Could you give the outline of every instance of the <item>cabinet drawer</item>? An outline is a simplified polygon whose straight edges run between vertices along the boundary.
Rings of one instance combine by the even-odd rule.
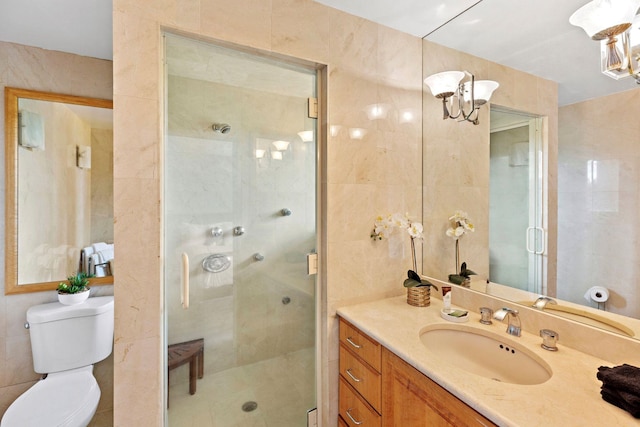
[[[345,343],[340,343],[340,373],[349,384],[359,393],[380,413],[381,407],[381,375],[370,367],[361,362],[358,358],[353,355],[345,348]]]
[[[380,344],[374,341],[344,320],[340,318],[340,340],[345,346],[351,350],[377,371],[380,372],[381,362],[381,349]]]
[[[338,427],[348,427],[347,423],[343,420],[341,416],[338,416]]]
[[[341,376],[339,382],[339,414],[346,423],[348,427],[381,427],[381,416],[367,404],[357,392],[352,388],[348,384]]]

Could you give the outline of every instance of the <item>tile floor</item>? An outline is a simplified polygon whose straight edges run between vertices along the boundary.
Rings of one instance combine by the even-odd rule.
[[[172,382],[170,393],[171,399],[168,414],[168,427],[306,427],[306,410],[315,407],[315,371],[314,348],[308,348],[252,364],[210,374],[205,371],[205,377],[197,381],[197,392],[193,395],[188,394],[188,381]],[[249,413],[242,410],[242,404],[252,400],[259,406]]]

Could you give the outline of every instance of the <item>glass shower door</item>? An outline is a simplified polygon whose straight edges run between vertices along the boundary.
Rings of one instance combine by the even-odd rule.
[[[245,425],[296,427],[306,425],[307,411],[315,407],[316,278],[307,274],[307,254],[314,251],[316,242],[316,120],[309,117],[309,107],[315,98],[316,71],[172,35],[165,35],[167,112],[164,172],[164,227],[166,336],[168,345],[168,425],[228,426]],[[194,375],[190,375],[190,361],[194,361]]]
[[[545,278],[543,272],[545,248],[544,209],[542,139],[542,118],[525,113],[505,110],[492,106],[491,114],[490,163],[490,210],[489,215],[490,281],[540,294],[545,291]]]

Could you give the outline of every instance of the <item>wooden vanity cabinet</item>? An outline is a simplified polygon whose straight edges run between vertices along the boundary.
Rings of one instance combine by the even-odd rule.
[[[425,426],[436,427],[453,426],[458,427],[497,426],[387,349],[343,319],[340,319],[340,366],[339,389],[339,427],[416,427]]]
[[[387,349],[382,347],[382,388],[383,394],[382,427],[418,426],[458,426],[482,426],[486,427],[497,426],[446,390]]]
[[[340,319],[340,355],[339,364],[340,368],[339,389],[339,411],[340,417],[339,422],[349,427],[381,427],[381,348],[380,344],[343,319]]]

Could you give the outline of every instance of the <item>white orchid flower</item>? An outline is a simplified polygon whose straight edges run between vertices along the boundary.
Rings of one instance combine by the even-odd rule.
[[[423,228],[422,224],[418,223],[411,223],[407,230],[412,239],[422,239],[423,237]]]
[[[456,210],[453,216],[449,217],[449,221],[452,222],[452,226],[446,231],[446,235],[453,238],[458,239],[463,236],[467,232],[474,232],[475,230],[473,225],[467,217],[467,213],[460,210]]]

